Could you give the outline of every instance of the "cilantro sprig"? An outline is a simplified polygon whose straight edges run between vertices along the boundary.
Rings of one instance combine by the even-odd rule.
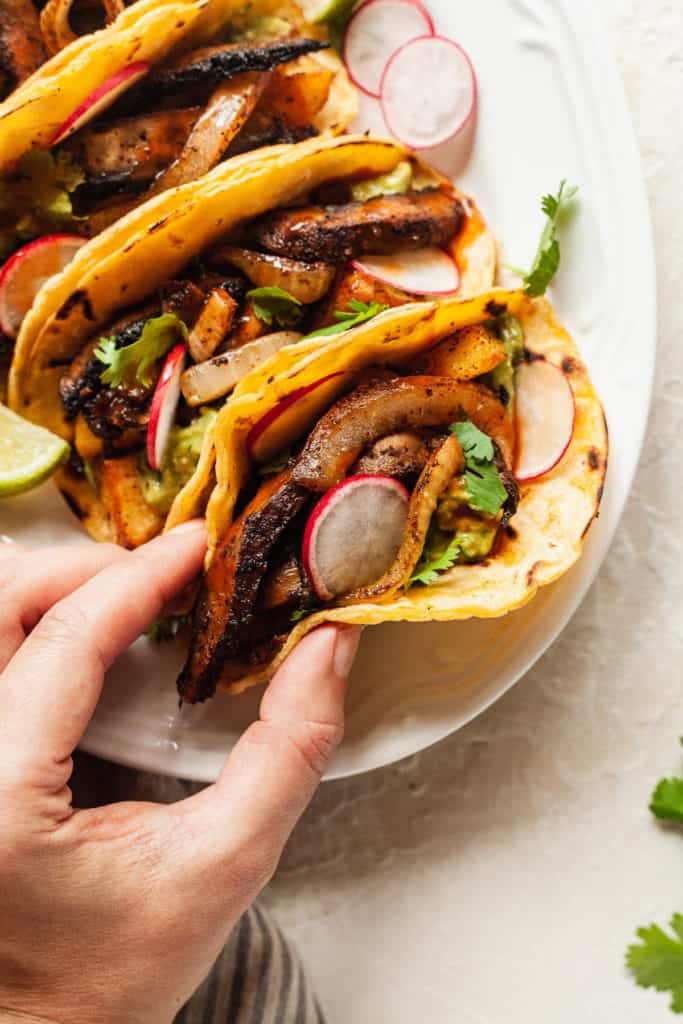
[[[626,955],[626,965],[639,986],[671,994],[671,1010],[677,1014],[683,1014],[683,914],[674,913],[669,923],[673,936],[654,924],[639,928],[636,933],[640,942],[629,945]],[[660,780],[653,792],[649,807],[654,816],[663,820],[683,823],[683,779],[674,777]],[[683,746],[683,736],[680,741]]]
[[[292,623],[296,623],[307,617],[312,614],[312,610],[308,608],[300,608],[291,613],[290,620]]]
[[[562,179],[556,196],[548,194],[541,199],[541,208],[547,219],[542,231],[534,261],[529,272],[510,267],[522,276],[526,293],[532,298],[543,295],[560,267],[560,244],[557,235],[558,222],[562,214],[578,191],[578,187],[566,185],[566,179]]]
[[[102,338],[93,353],[97,360],[106,367],[100,375],[102,382],[111,387],[119,387],[131,388],[135,386],[150,387],[154,382],[154,368],[157,361],[168,352],[174,344],[187,338],[188,332],[186,325],[175,314],[165,313],[146,321],[139,340],[118,349],[115,337]]]
[[[347,310],[334,312],[334,317],[337,322],[308,334],[303,340],[307,340],[318,337],[332,336],[342,333],[370,320],[391,307],[374,301],[367,303],[356,300],[349,301]]]
[[[461,554],[462,550],[459,538],[456,534],[447,547],[440,555],[433,557],[423,554],[417,565],[414,573],[408,581],[408,586],[418,583],[426,586],[435,584],[438,580],[440,574],[452,568]]]
[[[480,430],[469,420],[451,424],[449,430],[459,439],[465,460],[465,469],[466,491],[468,504],[475,510],[494,515],[498,513],[507,499],[507,494],[494,460],[495,450],[491,438]]]
[[[256,316],[270,326],[275,321],[283,328],[293,327],[298,323],[302,315],[301,302],[286,290],[276,286],[254,288],[247,292],[247,297],[253,301]]]

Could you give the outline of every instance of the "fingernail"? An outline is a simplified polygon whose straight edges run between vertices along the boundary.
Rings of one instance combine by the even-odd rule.
[[[176,535],[182,533],[188,533],[192,531],[198,531],[200,528],[205,530],[205,521],[202,519],[193,519],[180,524],[168,532],[172,535]]]
[[[334,651],[333,665],[335,674],[342,678],[346,678],[351,670],[360,640],[361,632],[360,627],[349,626],[342,629],[338,628]]]

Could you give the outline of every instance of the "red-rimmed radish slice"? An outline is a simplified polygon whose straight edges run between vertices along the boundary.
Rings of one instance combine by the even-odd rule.
[[[161,471],[163,465],[180,396],[180,378],[184,369],[186,358],[186,351],[184,345],[178,344],[168,353],[153,395],[147,435],[147,456],[149,464],[154,470]]]
[[[358,8],[347,26],[343,46],[343,57],[351,78],[362,91],[371,96],[380,97],[382,76],[388,62],[395,51],[408,41],[434,32],[434,26],[429,14],[418,0],[369,0]]]
[[[573,435],[576,411],[573,391],[565,374],[560,368],[544,359],[537,359],[519,366],[515,378],[515,404],[518,446],[515,476],[521,481],[534,480],[544,475],[558,464],[567,450]]]
[[[454,41],[441,36],[425,35],[408,42],[396,51],[387,64],[381,81],[381,104],[386,124],[393,135],[406,145],[415,150],[432,148],[441,145],[460,132],[475,111],[477,97],[476,80],[472,64],[466,52]]]
[[[120,95],[134,84],[149,71],[150,65],[146,62],[140,61],[129,65],[116,72],[101,84],[80,104],[47,142],[46,148],[53,147],[87,123],[112,104]]]
[[[423,295],[452,293],[458,290],[460,283],[460,273],[454,260],[442,250],[437,248],[427,248],[419,250],[409,251],[387,255],[368,256],[353,262],[355,269],[384,283],[402,290]]]
[[[401,483],[388,476],[359,474],[347,478],[325,494],[312,510],[305,528],[302,550],[303,563],[312,586],[319,598],[325,601],[373,582],[383,576],[393,563],[399,551],[407,518],[410,494]]]
[[[245,444],[250,457],[258,462],[267,462],[279,452],[285,449],[313,422],[319,413],[340,391],[344,372],[338,371],[327,375],[310,384],[297,389],[281,399],[253,425],[247,436]]]
[[[23,320],[44,282],[64,269],[86,240],[74,235],[61,233],[41,237],[20,248],[9,258],[0,271],[0,330],[7,336],[13,338],[17,336]]]

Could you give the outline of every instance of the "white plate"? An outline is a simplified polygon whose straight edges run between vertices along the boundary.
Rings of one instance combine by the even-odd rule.
[[[461,184],[476,196],[488,220],[505,245],[505,257],[513,263],[529,263],[540,229],[539,199],[564,177],[581,187],[581,212],[563,241],[563,264],[553,298],[587,360],[605,406],[611,434],[610,470],[601,514],[578,567],[524,609],[499,620],[443,624],[379,626],[365,632],[349,695],[347,737],[328,774],[329,779],[366,771],[415,752],[459,728],[505,692],[545,650],[569,619],[597,572],[619,520],[637,462],[650,400],[655,346],[655,282],[649,218],[638,155],[623,90],[604,34],[589,0],[490,0],[485,4],[455,4],[450,0],[427,0],[439,31],[457,38],[471,54],[479,79],[480,103],[475,149]],[[213,780],[228,751],[257,708],[258,691],[237,699],[219,698],[199,708],[177,710],[174,683],[182,652],[156,648],[143,639],[116,665],[82,746],[90,752],[133,766],[199,780]],[[51,486],[0,505],[1,530],[31,545],[81,539],[81,534]]]

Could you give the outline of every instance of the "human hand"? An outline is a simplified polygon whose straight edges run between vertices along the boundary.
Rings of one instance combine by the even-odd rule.
[[[287,838],[311,798],[327,762],[342,736],[345,682],[357,647],[359,630],[324,626],[306,637],[275,676],[262,700],[260,715],[232,751],[216,784],[172,806],[126,802],[89,810],[73,810],[68,785],[74,751],[96,707],[106,669],[199,571],[205,548],[204,526],[194,523],[180,528],[133,552],[102,544],[27,552],[10,545],[0,549],[0,903],[0,1021],[118,1024],[168,1024],[205,976],[237,920],[272,875]]]

